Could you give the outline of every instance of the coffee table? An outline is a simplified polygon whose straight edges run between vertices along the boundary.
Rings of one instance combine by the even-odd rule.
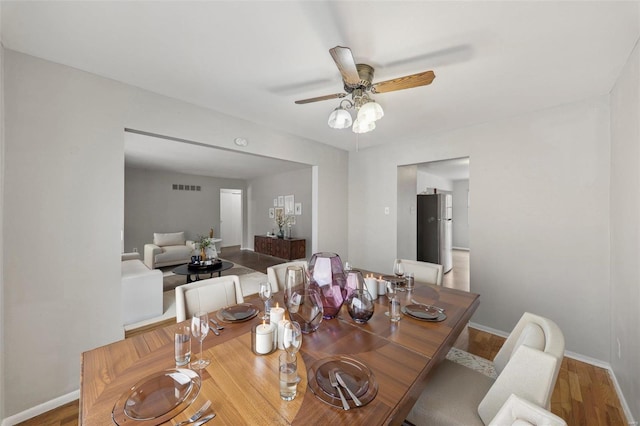
[[[179,275],[186,275],[187,279],[187,284],[202,279],[199,275],[204,275],[209,274],[209,278],[212,278],[214,273],[218,273],[218,277],[220,277],[222,272],[226,270],[231,269],[234,265],[234,263],[227,261],[222,261],[222,262],[213,264],[209,267],[201,269],[190,269],[188,264],[181,265],[172,270],[173,273]]]

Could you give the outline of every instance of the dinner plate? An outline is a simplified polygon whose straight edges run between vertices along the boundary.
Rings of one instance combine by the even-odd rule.
[[[329,372],[333,370],[339,373],[341,377],[362,403],[362,405],[366,405],[374,399],[378,390],[378,386],[373,373],[367,366],[355,358],[339,355],[321,359],[313,363],[309,369],[307,374],[309,386],[315,396],[324,402],[335,407],[342,408],[342,403],[339,395],[336,389],[331,384],[329,380]],[[351,408],[357,407],[346,390],[341,389]]]
[[[142,426],[159,425],[174,417],[188,407],[198,395],[201,387],[201,380],[197,373],[192,370],[182,368],[178,369],[170,369],[155,373],[141,380],[125,392],[121,396],[115,404],[112,413],[113,420],[117,425],[134,424]]]
[[[255,317],[259,312],[257,307],[249,303],[243,303],[239,304],[225,307],[219,310],[216,314],[217,318],[222,321],[227,323],[242,322],[249,320]]]
[[[422,305],[414,304],[412,305],[406,305],[401,308],[402,313],[412,318],[424,321],[438,322],[443,321],[447,318],[446,314],[432,307]]]

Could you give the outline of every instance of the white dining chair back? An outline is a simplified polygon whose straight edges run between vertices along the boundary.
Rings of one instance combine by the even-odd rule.
[[[404,268],[404,274],[413,273],[415,281],[429,284],[442,285],[443,277],[443,266],[438,264],[413,260],[401,259],[401,262]]]
[[[526,312],[520,320],[496,357],[500,369],[497,364],[498,377],[494,379],[461,364],[445,359],[434,371],[425,390],[421,395],[407,417],[408,421],[416,425],[436,424],[441,425],[485,425],[489,424],[510,396],[514,394],[548,410],[564,352],[564,336],[556,324],[551,320]]]
[[[562,360],[564,353],[564,336],[557,324],[549,319],[529,312],[525,312],[517,323],[501,348],[495,356],[493,361],[497,372],[500,373],[505,367],[515,350],[521,345],[526,345],[550,354],[560,360]],[[556,379],[559,372],[560,365],[558,364],[555,374]]]
[[[308,268],[308,263],[305,259],[305,261],[294,261],[280,264],[272,266],[267,268],[267,276],[268,280],[271,284],[272,288],[272,292],[275,293],[284,288],[285,279],[286,271],[287,267],[292,266],[298,266],[303,267],[306,271]]]
[[[225,276],[201,280],[181,286],[175,287],[176,311],[176,321],[180,322],[190,318],[195,312],[200,311],[212,312],[226,306],[244,302],[238,275]]]

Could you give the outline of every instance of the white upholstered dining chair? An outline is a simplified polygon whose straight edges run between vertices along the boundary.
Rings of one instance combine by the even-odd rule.
[[[446,360],[436,367],[428,379],[427,388],[420,396],[406,419],[410,423],[416,425],[487,425],[495,417],[510,395],[514,394],[548,410],[564,353],[564,335],[554,321],[526,312],[521,318],[495,358],[494,363],[498,376],[495,380],[481,373],[454,362]]]
[[[284,287],[286,271],[287,267],[292,266],[298,266],[303,267],[306,271],[308,268],[308,263],[305,259],[305,261],[294,261],[280,264],[272,266],[267,268],[267,276],[268,280],[271,284],[273,293],[277,292]]]
[[[567,423],[560,417],[531,402],[512,394],[501,408],[497,414],[489,424],[489,426],[567,426]]]
[[[190,318],[195,312],[200,311],[212,312],[226,306],[244,302],[238,275],[225,276],[201,280],[181,286],[175,287],[176,311],[176,321],[180,322]]]
[[[443,277],[443,266],[438,264],[413,260],[401,259],[400,260],[403,266],[405,275],[412,272],[416,281],[429,284],[442,285]]]

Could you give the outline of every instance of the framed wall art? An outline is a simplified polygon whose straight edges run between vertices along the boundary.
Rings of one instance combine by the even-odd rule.
[[[294,213],[294,195],[288,195],[284,197],[284,209],[285,215],[293,215]]]

